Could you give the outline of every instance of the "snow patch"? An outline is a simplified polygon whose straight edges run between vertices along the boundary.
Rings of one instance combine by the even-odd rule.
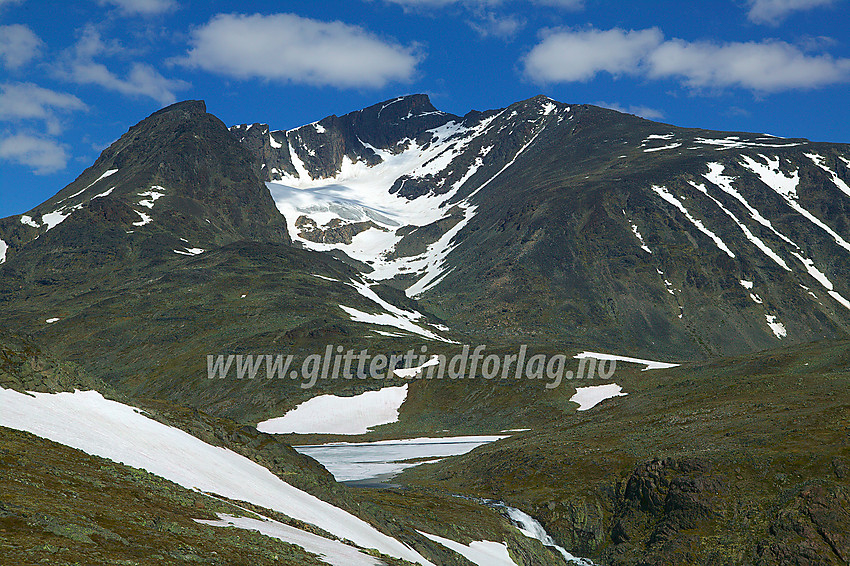
[[[726,215],[730,217],[733,221],[742,231],[747,239],[758,247],[761,251],[775,262],[781,267],[787,271],[792,271],[783,259],[779,256],[759,238],[754,235],[741,221],[716,198],[709,194],[704,184],[699,184],[689,180],[689,184],[701,192],[716,204]]]
[[[40,228],[40,225],[33,220],[30,216],[26,215],[22,215],[20,219],[21,224],[27,225],[36,228]]]
[[[283,147],[282,143],[278,142],[270,132],[269,134],[269,138],[270,146],[273,148],[278,149]]]
[[[811,277],[812,277],[827,290],[828,294],[841,304],[850,310],[850,303],[842,296],[834,290],[834,285],[823,272],[820,271],[814,264],[813,260],[804,257],[798,253],[792,252],[792,253],[804,266]],[[808,293],[814,296],[814,294],[810,292]],[[807,291],[808,291],[808,288],[804,287]]]
[[[642,371],[658,369],[666,369],[679,366],[679,364],[655,361],[624,356],[615,355],[585,351],[574,356],[574,359],[593,358],[600,360],[614,360],[643,365],[647,366]]]
[[[59,318],[52,318],[45,320],[46,323],[51,324],[52,324],[59,321],[61,319]]]
[[[415,376],[425,368],[438,365],[440,363],[438,355],[433,355],[430,359],[421,365],[409,368],[395,369],[392,371],[396,376],[406,378],[411,378]]]
[[[833,171],[825,165],[825,158],[817,154],[807,153],[805,155],[815,163],[820,168],[826,172],[831,176],[833,182],[845,195],[850,196],[850,186]]]
[[[150,197],[139,201],[139,205],[143,206],[147,208],[152,209],[156,200],[160,198],[165,195],[165,188],[158,186],[152,186],[150,190],[137,194],[141,197]]]
[[[779,157],[773,160],[763,155],[759,156],[766,161],[766,165],[758,162],[746,155],[741,155],[744,161],[741,165],[756,173],[762,181],[780,195],[790,207],[802,215],[832,236],[838,245],[850,252],[850,244],[827,225],[803,207],[797,201],[798,197],[796,190],[799,180],[799,172],[796,170],[787,177],[779,168]]]
[[[91,200],[95,200],[94,199],[108,196],[114,191],[115,187],[113,187],[104,192],[94,196]]]
[[[442,537],[417,530],[422,535],[429,539],[442,545],[459,554],[477,566],[518,566],[511,558],[509,554],[507,545],[503,543],[488,541],[475,541],[471,542],[467,545]]]
[[[748,290],[752,289],[754,285],[752,281],[742,280],[738,280],[741,285],[741,286]]]
[[[191,256],[198,255],[204,253],[205,249],[197,248],[185,248],[184,250],[180,250],[174,249],[174,253]]]
[[[777,338],[786,338],[787,332],[783,324],[777,320],[777,317],[773,315],[765,315],[766,320],[768,325]]]
[[[707,145],[718,146],[718,150],[723,150],[743,148],[753,147],[776,148],[785,148],[803,145],[802,143],[786,143],[776,144],[760,143],[741,141],[739,137],[735,136],[730,136],[726,138],[716,139],[702,138],[698,137],[694,139],[695,143]]]
[[[403,337],[406,335],[396,333],[388,332],[380,330],[375,330],[374,332],[378,334],[383,336],[394,337]]]
[[[657,147],[651,148],[647,148],[643,150],[645,153],[654,152],[665,150],[674,149],[682,146],[682,143],[673,143],[668,145]]]
[[[662,199],[679,209],[682,214],[697,228],[711,239],[716,244],[718,248],[725,252],[728,256],[734,259],[735,255],[715,233],[710,230],[699,220],[693,217],[681,202],[681,201],[671,194],[665,187],[653,185],[652,188]]]
[[[648,253],[652,254],[652,250],[647,246],[642,236],[637,227],[632,221],[627,218],[627,222],[628,221],[631,227],[632,231],[641,244],[640,248]]]
[[[41,220],[43,224],[47,226],[47,232],[53,228],[65,220],[70,214],[64,214],[59,211],[55,211],[42,215]]]
[[[3,388],[0,392],[0,425],[29,432],[41,437],[126,465],[143,469],[187,488],[248,502],[275,510],[295,519],[313,524],[343,539],[347,539],[365,548],[375,548],[386,554],[425,565],[430,564],[422,556],[397,540],[382,533],[358,517],[288,484],[259,464],[225,448],[213,446],[181,430],[168,426],[146,417],[134,407],[106,399],[97,391],[23,394]]]
[[[143,226],[151,222],[152,218],[148,215],[144,213],[137,211],[133,210],[141,217],[141,220],[137,222],[132,223],[133,226]]]
[[[613,383],[609,384],[577,388],[575,393],[569,400],[580,405],[576,411],[583,411],[588,410],[607,399],[619,396],[625,396],[628,394],[622,392],[622,388],[618,385]]]
[[[453,343],[453,341],[442,337],[437,334],[418,325],[414,321],[425,318],[422,314],[416,311],[407,311],[389,303],[380,298],[366,283],[357,282],[346,283],[353,287],[363,296],[379,306],[386,312],[377,314],[367,313],[351,307],[338,305],[349,315],[353,321],[386,326],[390,326],[434,340]]]
[[[8,246],[6,242],[1,239],[0,240],[0,264],[4,263],[6,260],[6,255],[8,250]]]
[[[827,291],[830,296],[831,296],[838,302],[846,308],[850,310],[850,301],[849,301],[834,290]]]
[[[264,535],[297,545],[309,552],[318,554],[321,560],[333,566],[382,566],[383,562],[341,542],[325,538],[315,534],[266,518],[260,520],[248,517],[238,517],[226,514],[218,513],[219,520],[210,520],[194,519],[198,523],[218,527],[232,527],[248,530],[257,531]]]
[[[732,185],[734,178],[723,175],[724,165],[717,163],[708,163],[709,173],[704,175],[706,179],[737,200],[745,207],[750,214],[752,219],[770,230],[781,239],[790,245],[799,249],[797,245],[787,237],[776,230],[769,221],[742,196]]]
[[[112,169],[105,172],[97,179],[78,192],[65,198],[61,202],[71,199],[81,194],[101,180],[108,177],[112,175],[118,171],[118,169]]]
[[[256,428],[262,432],[274,434],[287,434],[291,433],[304,434],[334,434],[355,435],[369,433],[373,427],[398,421],[400,407],[406,399],[408,388],[408,384],[398,387],[386,387],[376,391],[369,391],[350,397],[342,397],[334,395],[321,395],[307,400],[288,412],[283,416],[260,422]]]
[[[350,307],[339,305],[339,307],[347,313],[352,321],[375,325],[386,326],[390,326],[434,340],[446,342],[452,342],[411,322],[410,318],[389,313],[372,314]]]

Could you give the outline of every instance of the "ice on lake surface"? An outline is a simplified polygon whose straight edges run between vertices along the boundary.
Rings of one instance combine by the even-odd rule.
[[[353,482],[373,480],[378,481],[387,479],[397,474],[406,468],[427,462],[435,461],[450,456],[464,454],[484,444],[498,440],[506,436],[461,436],[457,437],[402,439],[360,443],[334,443],[322,445],[294,446],[296,450],[317,460],[340,482]]]

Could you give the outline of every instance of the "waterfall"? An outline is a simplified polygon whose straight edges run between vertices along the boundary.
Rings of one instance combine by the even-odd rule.
[[[579,566],[594,566],[592,561],[587,559],[574,556],[564,548],[558,545],[538,521],[526,513],[518,509],[511,507],[500,501],[483,499],[479,501],[486,505],[499,510],[508,517],[521,533],[530,538],[536,539],[546,546],[553,548],[559,552],[568,563],[575,564]]]

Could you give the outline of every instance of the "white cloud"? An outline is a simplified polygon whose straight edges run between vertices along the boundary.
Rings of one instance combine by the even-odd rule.
[[[506,0],[385,0],[385,2],[400,5],[406,8],[419,9],[427,9],[442,8],[451,5],[464,5],[470,7],[475,7],[498,6],[506,4]],[[553,7],[572,11],[579,10],[584,8],[584,0],[528,0],[528,3],[537,5]]]
[[[663,38],[662,32],[655,28],[637,31],[629,31],[616,28],[605,31],[595,30],[573,31],[547,31],[541,42],[533,48],[524,61],[526,74],[537,82],[562,82],[585,81],[604,71],[616,76],[622,74],[635,74],[639,71],[644,55],[660,44]]]
[[[0,159],[6,160],[31,167],[36,174],[49,174],[65,168],[68,160],[68,155],[64,146],[55,140],[22,133],[0,138]]]
[[[241,79],[257,78],[276,81],[345,88],[379,88],[391,82],[406,82],[412,79],[420,58],[413,47],[405,47],[381,39],[362,28],[337,21],[325,22],[301,17],[292,14],[254,15],[218,14],[205,25],[191,31],[191,48],[186,57],[176,60],[179,64]]]
[[[43,121],[49,133],[56,136],[61,130],[60,120],[57,113],[82,110],[86,110],[87,106],[76,96],[43,88],[31,83],[6,83],[0,85],[0,120],[16,122],[27,120],[36,120]]]
[[[804,11],[833,4],[835,0],[747,0],[750,7],[748,17],[753,23],[777,25],[790,14],[799,11]]]
[[[828,55],[808,56],[797,47],[783,42],[776,41],[718,44],[706,42],[690,43],[675,39],[663,43],[649,55],[651,77],[676,77],[689,87],[706,88],[738,87],[765,92],[813,88],[850,81],[850,59],[835,59]]]
[[[663,35],[655,28],[638,31],[626,31],[617,28],[606,31],[577,31],[561,30],[549,31],[524,59],[525,73],[531,79],[541,83],[587,81],[604,71],[614,76],[631,75],[654,79],[673,79],[692,89],[743,88],[758,92],[775,92],[789,90],[816,88],[850,81],[850,59],[837,59],[829,55],[808,55],[797,46],[778,41],[718,43],[708,42],[689,42],[679,39],[664,40]]]
[[[539,5],[554,7],[567,10],[574,11],[582,10],[584,7],[584,0],[531,0],[531,3]]]
[[[128,15],[153,15],[168,12],[177,8],[177,3],[173,0],[99,0],[100,5],[112,5],[118,7],[121,12]]]
[[[656,120],[661,119],[665,116],[661,111],[650,107],[639,105],[631,105],[625,106],[615,102],[596,102],[598,106],[630,114],[633,114],[649,120]]]
[[[0,60],[7,69],[17,69],[30,62],[38,56],[43,45],[42,41],[28,26],[18,24],[0,26]]]
[[[132,63],[126,77],[121,78],[109,69],[105,64],[95,61],[96,57],[113,54],[122,51],[118,44],[108,44],[103,42],[98,31],[90,26],[84,30],[80,39],[71,51],[67,52],[57,71],[60,77],[78,84],[93,84],[124,95],[149,97],[163,105],[171,104],[177,100],[175,92],[189,88],[189,83],[178,79],[169,79],[163,76],[152,65],[145,63]]]
[[[386,2],[400,5],[406,8],[439,8],[463,2],[463,0],[385,0]]]
[[[500,16],[491,12],[487,12],[478,16],[476,20],[469,21],[469,25],[478,33],[483,37],[495,37],[503,39],[509,39],[514,37],[518,31],[524,27],[526,23],[524,19],[513,15]]]
[[[144,63],[133,63],[126,78],[120,78],[112,72],[103,64],[91,61],[87,62],[74,62],[67,75],[70,80],[79,84],[94,84],[115,92],[131,96],[143,96],[148,97],[164,105],[172,104],[177,99],[175,91],[184,90],[190,86],[185,81],[165,78],[151,65]]]

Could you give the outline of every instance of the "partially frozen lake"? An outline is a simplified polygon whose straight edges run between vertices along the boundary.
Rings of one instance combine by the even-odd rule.
[[[464,454],[481,445],[501,439],[507,436],[460,436],[440,438],[420,438],[359,443],[340,442],[321,445],[293,446],[297,451],[318,460],[340,482],[379,482],[391,478],[406,468],[427,462],[432,462],[450,456]]]

